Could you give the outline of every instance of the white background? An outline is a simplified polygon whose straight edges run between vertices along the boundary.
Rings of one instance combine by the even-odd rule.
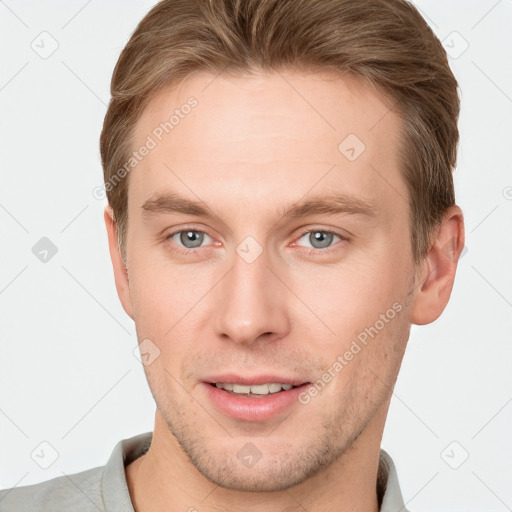
[[[0,65],[0,230],[2,242],[0,256],[0,488],[29,484],[105,464],[118,440],[152,430],[155,406],[140,363],[133,354],[136,343],[134,324],[122,309],[115,290],[102,214],[105,201],[93,198],[92,190],[103,183],[97,143],[109,96],[109,83],[115,61],[137,23],[155,2],[149,1],[8,1],[0,2]],[[455,174],[457,201],[465,213],[467,253],[461,259],[451,300],[443,315],[431,326],[414,326],[389,414],[382,445],[395,460],[405,501],[413,511],[512,511],[512,285],[512,175],[511,168],[512,84],[512,0],[423,0],[416,3],[438,36],[450,46],[451,64],[461,88],[462,103],[460,156]],[[47,469],[40,468],[30,454],[46,441],[58,452],[58,459]],[[59,250],[46,264],[35,257],[31,248],[43,237],[48,237]],[[58,42],[55,53],[43,60],[31,46],[45,36],[45,49]]]

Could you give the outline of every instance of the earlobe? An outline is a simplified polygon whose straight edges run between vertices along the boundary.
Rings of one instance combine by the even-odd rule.
[[[430,249],[424,260],[422,270],[417,281],[411,313],[411,322],[418,325],[428,324],[436,320],[444,310],[449,300],[453,286],[457,265],[461,254],[464,248],[465,237],[463,215],[461,209],[455,205],[447,210],[439,227]]]
[[[116,289],[124,310],[134,320],[130,293],[127,268],[122,258],[119,250],[117,234],[117,228],[112,209],[108,204],[104,211],[104,218],[108,236],[109,250],[113,267]]]

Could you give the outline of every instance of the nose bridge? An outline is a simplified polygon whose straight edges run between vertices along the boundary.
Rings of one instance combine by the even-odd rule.
[[[257,340],[262,334],[282,336],[289,326],[286,312],[283,286],[268,267],[271,263],[267,253],[249,237],[237,247],[233,256],[231,269],[221,283],[216,310],[215,328],[217,335],[230,338],[234,342],[247,344]]]

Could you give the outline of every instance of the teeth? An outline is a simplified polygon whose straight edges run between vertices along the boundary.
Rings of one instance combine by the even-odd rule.
[[[237,384],[227,383],[215,383],[216,387],[222,389],[238,394],[246,394],[265,395],[279,392],[282,390],[288,391],[293,387],[291,384],[287,384],[271,383],[267,384],[255,385],[250,386]]]
[[[247,386],[235,384],[233,384],[233,389],[231,390],[235,393],[247,393],[251,392],[251,386]]]
[[[227,390],[232,391],[233,389],[233,384],[227,383],[224,384],[220,383],[216,383],[216,387]]]

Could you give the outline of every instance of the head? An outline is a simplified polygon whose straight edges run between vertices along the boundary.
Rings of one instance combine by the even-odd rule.
[[[458,105],[457,84],[440,42],[412,5],[402,0],[243,0],[179,0],[159,2],[138,26],[119,58],[112,81],[112,95],[101,137],[101,152],[108,202],[105,215],[118,294],[126,312],[134,319],[139,343],[147,339],[159,357],[144,367],[161,419],[200,473],[219,485],[237,490],[283,490],[317,474],[360,443],[378,444],[394,384],[412,324],[431,323],[441,314],[450,296],[458,257],[464,244],[462,214],[455,203],[452,173],[456,161]],[[287,413],[262,421],[240,421],[222,414],[208,398],[211,379],[229,372],[247,376],[278,375],[309,384]],[[262,456],[251,468],[241,463],[239,452],[250,441]]]

